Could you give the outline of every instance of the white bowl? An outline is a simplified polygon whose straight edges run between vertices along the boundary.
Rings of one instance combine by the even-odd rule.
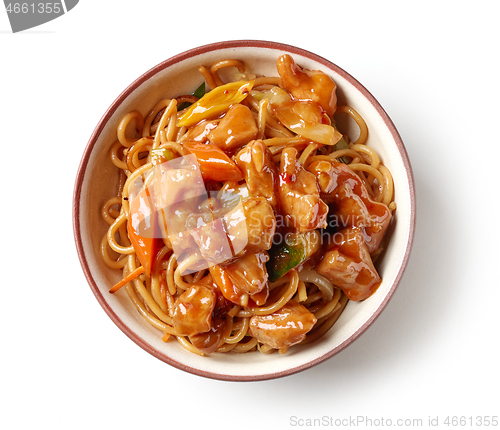
[[[407,263],[413,239],[415,222],[415,194],[411,166],[403,143],[393,123],[378,102],[358,81],[333,63],[310,52],[291,46],[272,42],[243,40],[217,43],[196,48],[164,61],[141,76],[120,94],[101,119],[94,131],[85,150],[77,175],[74,193],[73,221],[76,246],[84,273],[95,296],[108,315],[123,332],[138,345],[157,358],[175,367],[194,374],[221,380],[262,380],[280,377],[307,369],[335,355],[360,336],[384,309],[397,287]],[[144,114],[160,99],[192,92],[203,80],[197,69],[201,65],[209,65],[222,59],[235,58],[243,60],[248,70],[269,76],[277,76],[276,59],[282,53],[289,53],[299,65],[309,69],[320,69],[330,75],[337,84],[339,100],[352,106],[363,116],[369,127],[368,145],[376,150],[393,175],[397,207],[388,247],[377,269],[384,280],[374,295],[364,302],[349,302],[336,324],[324,337],[309,345],[292,347],[287,354],[237,353],[216,353],[204,358],[188,352],[177,342],[163,343],[161,333],[145,322],[132,305],[126,294],[108,294],[109,288],[120,279],[120,273],[109,269],[101,259],[99,249],[100,241],[108,226],[100,217],[100,207],[113,193],[117,178],[117,170],[109,159],[108,150],[115,141],[117,123],[130,110],[138,110]]]

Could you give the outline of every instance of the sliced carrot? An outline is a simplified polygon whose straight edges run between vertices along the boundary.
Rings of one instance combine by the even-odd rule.
[[[183,143],[183,147],[196,156],[198,162],[200,167],[201,173],[204,179],[211,179],[217,181],[239,181],[243,179],[242,173],[236,164],[231,160],[227,154],[214,144],[210,143],[204,143],[188,141]]]
[[[140,263],[144,266],[146,275],[150,276],[156,258],[163,245],[157,219],[158,215],[148,189],[146,188],[141,191],[135,199],[131,202],[130,209],[130,215],[127,229],[129,238],[135,250]]]
[[[145,269],[144,270],[144,266],[140,266],[133,271],[120,281],[112,287],[109,291],[110,293],[114,293],[129,282],[135,279],[139,276],[144,273]]]

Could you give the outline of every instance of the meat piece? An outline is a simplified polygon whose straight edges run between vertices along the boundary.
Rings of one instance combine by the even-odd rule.
[[[223,335],[224,327],[225,329],[226,320],[220,317],[214,317],[213,320],[211,329],[207,332],[195,334],[196,335],[189,336],[189,339],[194,346],[198,349],[205,354],[210,354],[216,351],[219,345]]]
[[[227,235],[223,220],[222,218],[216,218],[210,213],[192,214],[187,218],[187,225],[197,225],[197,227],[188,229],[193,238],[201,254],[206,261],[212,264],[218,264],[232,259],[234,256],[230,240]]]
[[[327,278],[335,285],[342,289],[349,299],[355,301],[361,301],[371,296],[379,286],[381,279],[374,267],[364,239],[362,229],[355,227],[347,228],[331,236],[331,242],[328,246],[329,251],[327,251],[320,262],[316,267],[317,272],[323,275]]]
[[[231,302],[236,304],[241,305],[242,297],[245,293],[236,286],[234,284],[227,273],[222,266],[218,265],[214,265],[209,267],[210,274],[211,274],[214,282],[220,290],[224,298]]]
[[[286,54],[279,57],[277,61],[277,69],[282,81],[282,87],[291,93],[296,99],[303,100],[312,100],[320,104],[330,118],[334,114],[337,105],[336,86],[335,82],[327,75],[323,72],[318,70],[310,70],[304,69],[297,65],[290,55]]]
[[[368,252],[373,252],[378,248],[390,223],[392,215],[387,206],[381,203],[374,201],[369,198],[364,199],[354,192],[354,190],[347,183],[338,190],[339,199],[336,208],[337,212],[340,217],[346,220],[351,219],[350,225],[355,226],[362,227],[365,241],[367,246]],[[349,226],[349,223],[344,224]]]
[[[271,248],[276,227],[276,219],[272,208],[266,200],[262,198],[246,198],[242,202],[246,219],[248,242],[247,249],[251,251],[260,250],[267,250]]]
[[[315,175],[316,177],[320,192],[326,194],[333,192],[337,186],[337,175],[333,167],[331,162],[325,161],[315,161],[309,165],[307,170]]]
[[[316,317],[303,306],[294,300],[291,300],[279,310],[269,315],[262,316],[256,315],[251,317],[248,331],[250,335],[256,338],[259,342],[284,352],[291,346],[300,342],[305,338],[307,333],[312,329],[317,321]]]
[[[370,253],[377,249],[390,223],[392,215],[387,206],[370,198],[369,194],[360,178],[345,164],[338,162],[330,163],[321,161],[312,163],[307,169],[314,173],[320,185],[322,198],[331,205],[331,210],[337,224],[342,227],[362,227],[365,241]]]
[[[239,104],[234,104],[228,111],[219,123],[217,127],[212,130],[207,136],[210,141],[224,150],[231,150],[242,146],[257,137],[258,129],[253,114],[247,106]]]
[[[217,193],[217,200],[221,207],[225,208],[230,209],[237,205],[242,199],[249,197],[248,189],[245,183],[239,184],[235,182],[227,181]]]
[[[217,299],[216,294],[211,288],[199,285],[193,285],[186,290],[175,302],[173,311],[172,320],[174,329],[181,335],[191,336],[200,333],[208,332],[212,327],[212,315]]]
[[[224,211],[215,198],[208,198],[196,207],[196,211],[188,216],[186,220],[186,227],[196,243],[198,249],[205,260],[211,264],[218,264],[232,259],[234,255],[230,241],[227,235],[223,219]]]
[[[224,266],[224,269],[234,284],[241,290],[250,295],[253,295],[262,291],[268,285],[268,275],[266,267],[266,262],[269,260],[269,256],[266,251],[262,251],[254,253],[248,253],[242,257],[231,263]]]
[[[250,195],[254,197],[265,197],[274,210],[277,210],[278,204],[277,194],[278,180],[278,170],[270,151],[264,143],[260,140],[256,140],[247,144],[244,148],[240,150],[235,158],[235,162],[243,173]]]
[[[155,167],[153,185],[151,189],[155,205],[158,212],[158,221],[164,237],[168,238],[176,254],[181,255],[183,251],[197,246],[191,236],[186,230],[186,221],[189,215],[196,210],[197,202],[200,196],[207,195],[201,171],[194,155],[189,155],[167,162]]]
[[[219,265],[214,265],[209,268],[211,274],[214,282],[221,292],[222,296],[227,300],[233,303],[243,306],[253,306],[252,301],[255,305],[260,306],[264,305],[268,297],[269,293],[268,283],[266,283],[264,287],[260,292],[250,295],[250,301],[244,301],[244,297],[248,294],[234,284],[230,277],[226,268]]]
[[[276,225],[274,213],[268,202],[263,198],[246,198],[229,211],[214,205],[203,212],[191,213],[186,220],[186,226],[203,258],[211,264],[219,264],[228,262],[247,253],[262,250],[267,250],[271,247]],[[212,201],[218,205],[217,201]]]
[[[250,197],[242,200],[240,205],[223,217],[225,227],[233,248],[236,254],[243,249],[247,252],[254,252],[260,250],[267,250],[271,248],[276,226],[276,220],[273,210],[266,199],[262,197]]]
[[[282,151],[280,170],[280,179],[279,194],[282,212],[286,219],[288,224],[294,227],[300,232],[310,231],[318,228],[326,226],[326,219],[328,212],[328,207],[322,200],[319,195],[319,191],[315,176],[311,173],[305,170],[297,159],[297,149],[289,147]]]
[[[181,137],[180,142],[189,141],[204,143],[207,142],[210,132],[214,130],[217,126],[221,120],[215,120],[211,121],[205,120],[194,126],[188,129],[186,133]]]
[[[260,292],[250,295],[250,298],[248,306],[251,307],[254,305],[250,302],[252,302],[257,306],[263,306],[266,302],[268,298],[269,294],[269,288],[268,284],[266,284],[265,288],[260,291]]]

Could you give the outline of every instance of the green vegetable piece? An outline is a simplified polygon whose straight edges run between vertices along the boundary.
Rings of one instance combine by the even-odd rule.
[[[171,150],[166,148],[158,148],[150,151],[152,161],[154,165],[157,165],[171,160],[175,157],[174,156]]]
[[[179,112],[189,107],[192,103],[186,101],[177,105],[177,111]]]
[[[204,96],[206,91],[205,82],[201,82],[203,83],[194,91],[193,96],[197,97],[198,99]],[[189,107],[193,103],[189,102],[182,102],[184,103],[180,103],[177,107],[178,112],[183,110]]]
[[[290,233],[286,234],[283,241],[272,246],[268,253],[270,258],[266,265],[269,277],[269,281],[273,282],[279,279],[291,270],[299,265],[318,251],[321,246],[321,236],[318,230],[315,230],[303,233]]]
[[[333,148],[333,152],[334,151],[345,149],[349,149],[349,145],[343,136],[342,136],[340,140],[337,142]],[[351,160],[350,157],[344,156],[342,156],[337,160],[345,164],[349,164]],[[334,128],[336,128],[337,130],[337,128],[334,124]]]
[[[273,282],[279,279],[292,269],[297,266],[305,260],[307,255],[305,242],[301,240],[297,240],[295,241],[287,238],[280,243],[273,245],[269,251],[269,261],[265,264],[269,275],[269,281]]]
[[[193,94],[195,97],[200,98],[204,96],[206,92],[205,83],[206,82],[202,82],[202,84],[197,88]]]

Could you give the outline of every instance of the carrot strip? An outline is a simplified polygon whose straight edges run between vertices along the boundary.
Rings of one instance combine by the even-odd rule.
[[[109,291],[110,293],[114,293],[129,282],[141,275],[145,270],[144,266],[140,266],[133,271],[120,281],[112,287]]]

